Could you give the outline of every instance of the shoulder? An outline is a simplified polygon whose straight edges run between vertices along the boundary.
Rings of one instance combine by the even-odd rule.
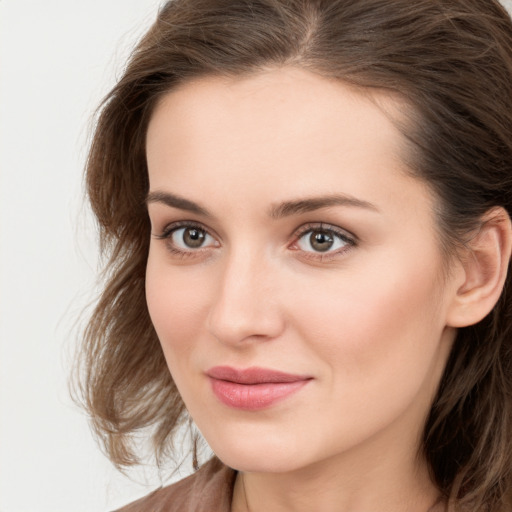
[[[198,471],[186,478],[170,486],[158,489],[150,494],[118,510],[117,512],[210,512],[214,510],[218,512],[229,512],[231,505],[233,487],[236,475],[236,471],[226,466],[215,457],[202,466]]]

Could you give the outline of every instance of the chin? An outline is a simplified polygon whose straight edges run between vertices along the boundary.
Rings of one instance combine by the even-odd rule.
[[[290,439],[285,443],[281,434],[277,439],[267,438],[263,440],[256,441],[252,438],[248,437],[236,439],[230,438],[227,443],[217,439],[216,442],[209,443],[216,456],[226,465],[238,471],[256,473],[286,473],[299,469],[305,465],[307,465],[307,461],[303,460],[304,453],[300,447],[300,443],[290,443]]]

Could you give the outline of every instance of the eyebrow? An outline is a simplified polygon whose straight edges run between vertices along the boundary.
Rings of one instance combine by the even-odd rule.
[[[171,207],[187,211],[207,217],[213,217],[206,209],[194,202],[179,196],[166,192],[156,191],[154,192],[148,192],[146,199],[146,204],[155,202],[164,204]]]
[[[285,217],[311,212],[316,210],[333,206],[345,206],[361,208],[377,212],[379,211],[377,207],[371,203],[348,195],[328,195],[287,201],[274,205],[269,209],[269,216],[276,220]],[[170,207],[179,209],[207,217],[214,217],[207,209],[192,201],[171,193],[159,191],[149,192],[146,198],[146,203],[151,203],[155,202],[162,203]]]
[[[291,201],[286,201],[274,206],[270,209],[269,216],[274,219],[311,212],[316,210],[333,206],[346,206],[366,209],[377,212],[379,211],[377,207],[371,203],[356,198],[352,196],[344,195],[330,195],[324,196],[300,199]]]

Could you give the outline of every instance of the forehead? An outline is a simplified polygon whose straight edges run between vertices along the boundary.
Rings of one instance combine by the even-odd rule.
[[[179,119],[179,132],[191,128],[195,134],[202,126],[206,131],[223,124],[227,127],[251,126],[251,133],[257,133],[262,137],[276,134],[270,131],[280,130],[280,135],[300,135],[298,130],[302,128],[302,135],[311,137],[321,129],[323,135],[331,128],[338,129],[343,125],[363,125],[367,128],[389,125],[390,117],[398,115],[399,98],[381,90],[362,89],[337,80],[328,79],[299,68],[285,67],[258,72],[251,75],[233,78],[208,76],[181,84],[163,97],[154,111],[148,132],[148,139],[155,135],[150,128],[163,117]],[[165,121],[168,129],[173,128]]]
[[[191,190],[199,201],[208,201],[217,195],[226,202],[224,191],[227,186],[244,193],[245,200],[256,197],[259,191],[273,203],[293,197],[332,192],[349,194],[378,205],[385,194],[387,202],[402,200],[404,185],[424,188],[420,181],[412,178],[401,157],[405,147],[404,138],[391,119],[397,115],[397,100],[382,92],[369,93],[336,81],[329,80],[304,70],[292,68],[270,70],[242,78],[207,77],[183,85],[167,94],[156,107],[148,128],[147,139],[147,154],[151,189],[170,189],[180,195],[188,196]]]

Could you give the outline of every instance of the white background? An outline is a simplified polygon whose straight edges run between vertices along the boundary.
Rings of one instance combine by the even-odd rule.
[[[119,75],[126,57],[139,36],[152,21],[161,2],[157,0],[89,0],[85,2],[69,0],[0,0],[0,294],[0,512],[102,512],[113,509],[147,492],[149,488],[135,485],[117,472],[99,450],[89,430],[86,418],[69,398],[67,382],[80,312],[93,295],[96,263],[95,231],[84,204],[81,179],[92,112]]]
[[[96,262],[94,227],[83,204],[81,179],[91,115],[102,97],[114,83],[133,44],[154,18],[161,0],[91,0],[84,2],[68,0],[0,0],[0,369],[0,512],[102,512],[113,509],[147,492],[159,480],[152,474],[146,479],[147,485],[138,485],[119,474],[99,451],[88,429],[86,418],[69,399],[67,381],[80,312],[92,297]]]

